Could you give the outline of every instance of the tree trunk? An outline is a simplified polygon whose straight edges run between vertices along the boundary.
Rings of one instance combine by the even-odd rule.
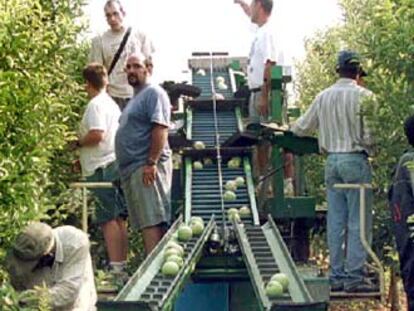
[[[388,294],[388,302],[390,305],[390,311],[401,311],[400,301],[399,298],[398,281],[398,277],[396,276],[395,267],[391,266],[390,273],[390,284]]]

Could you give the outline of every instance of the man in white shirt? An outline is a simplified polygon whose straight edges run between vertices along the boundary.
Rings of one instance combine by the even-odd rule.
[[[53,229],[48,225],[40,222],[35,222],[28,225],[17,237],[5,260],[5,265],[10,275],[10,280],[15,289],[23,292],[19,295],[22,306],[36,308],[41,297],[44,295],[52,311],[94,311],[97,298],[91,259],[89,250],[90,246],[88,236],[80,230],[71,226],[64,226]],[[46,285],[46,293],[41,287]]]
[[[132,28],[129,36],[119,58],[113,68],[112,72],[109,71],[115,55],[118,50],[123,39],[129,27],[126,26],[124,20],[126,13],[120,1],[118,0],[108,0],[104,7],[105,16],[110,29],[93,39],[89,57],[89,62],[97,62],[103,64],[108,71],[109,77],[108,93],[117,103],[122,111],[133,94],[133,89],[128,83],[127,76],[124,70],[126,61],[129,56],[135,53],[140,53],[144,55],[148,62],[147,67],[152,69],[152,55],[154,51],[153,45],[149,38],[144,33]]]
[[[82,170],[82,174],[89,182],[111,182],[119,180],[117,171],[114,142],[119,123],[121,113],[119,107],[105,91],[108,82],[105,68],[100,64],[91,62],[83,71],[83,76],[86,82],[85,87],[89,98],[91,99],[86,108],[80,126],[80,137],[77,143],[80,150],[80,159]],[[114,274],[118,273],[124,278],[123,271],[126,264],[128,245],[126,223],[127,211],[122,194],[118,188],[93,188],[92,190],[98,200],[95,212],[96,216],[96,223],[102,227],[111,269]]]
[[[274,35],[269,27],[268,22],[270,18],[273,6],[273,0],[252,0],[250,6],[242,0],[235,0],[234,2],[240,5],[243,9],[246,15],[250,17],[251,21],[259,27],[251,46],[247,71],[248,77],[248,84],[251,94],[249,105],[249,118],[251,123],[259,123],[268,121],[270,104],[271,78],[271,67],[276,64],[276,60],[277,54],[275,44]],[[258,146],[257,151],[257,173],[265,176],[270,154],[270,148],[269,144],[265,143]]]

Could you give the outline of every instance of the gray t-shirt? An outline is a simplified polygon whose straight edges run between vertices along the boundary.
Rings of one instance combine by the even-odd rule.
[[[144,165],[147,161],[151,143],[151,134],[154,123],[170,127],[170,121],[171,107],[169,98],[166,92],[160,86],[154,85],[148,85],[129,101],[120,118],[120,124],[115,139],[115,150],[121,178],[126,179],[139,167]],[[165,161],[171,157],[171,151],[167,141],[160,157],[160,161]]]

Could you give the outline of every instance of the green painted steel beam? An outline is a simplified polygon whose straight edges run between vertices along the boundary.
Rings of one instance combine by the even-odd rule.
[[[246,265],[253,287],[256,296],[260,302],[261,310],[269,310],[271,306],[271,302],[267,296],[265,290],[265,285],[260,274],[260,271],[256,262],[254,254],[252,249],[250,245],[246,234],[243,227],[239,223],[234,222],[234,226],[239,243],[240,248],[244,257]]]
[[[266,204],[272,215],[275,219],[286,218],[292,219],[299,218],[315,218],[316,214],[315,210],[316,200],[314,197],[302,196],[304,197],[286,197],[283,201],[278,197],[266,200]]]
[[[284,135],[273,135],[269,138],[272,144],[276,145],[291,152],[295,154],[301,155],[306,154],[319,153],[318,139],[311,137],[299,137],[286,131]]]
[[[291,298],[293,302],[298,303],[309,303],[314,302],[306,286],[297,270],[293,260],[288,250],[280,233],[271,216],[269,214],[268,221],[262,228],[267,240],[268,244],[280,270],[283,273],[288,277],[289,281],[289,293]]]
[[[164,260],[163,255],[163,250],[166,246],[168,242],[172,237],[174,233],[182,223],[182,217],[179,217],[174,223],[155,248],[146,258],[125,286],[120,292],[115,299],[115,301],[137,301],[142,294],[150,283],[153,278],[158,272],[159,268],[162,264]]]
[[[192,185],[192,162],[191,158],[187,157],[186,157],[184,162],[185,164],[184,171],[185,169],[185,192],[184,196],[185,196],[184,217],[184,221],[188,222],[191,218],[191,212],[192,192],[191,193]]]
[[[250,164],[249,158],[245,157],[243,159],[243,163],[244,169],[246,176],[246,184],[248,193],[250,200],[250,209],[252,213],[253,219],[253,224],[255,225],[259,225],[259,218],[256,201],[255,196],[255,190],[253,182],[253,179],[252,168]]]

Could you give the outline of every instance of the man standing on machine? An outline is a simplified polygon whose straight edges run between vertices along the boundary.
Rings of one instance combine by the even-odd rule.
[[[133,86],[135,95],[123,112],[120,119],[120,123],[115,140],[115,149],[121,178],[121,182],[126,198],[130,222],[132,227],[142,231],[145,251],[147,256],[162,238],[170,221],[171,207],[170,199],[171,193],[172,167],[171,151],[168,142],[168,129],[170,125],[171,104],[167,94],[160,86],[149,84],[147,80],[148,73],[143,55],[133,54],[127,59],[126,70],[129,83]]]
[[[242,0],[235,0],[234,2],[242,7],[247,16],[249,16],[252,22],[258,26],[258,30],[252,43],[250,51],[247,71],[248,79],[248,85],[251,93],[249,104],[249,119],[250,123],[260,123],[268,121],[270,107],[271,75],[271,67],[275,65],[277,56],[274,37],[268,22],[272,12],[273,4],[273,0],[252,0],[250,6]],[[268,142],[263,142],[258,146],[255,159],[254,160],[257,164],[256,175],[261,176],[266,175],[271,149]]]
[[[154,50],[152,43],[145,34],[131,27],[125,26],[125,20],[126,12],[120,0],[107,0],[104,6],[105,16],[110,29],[93,39],[89,57],[89,62],[97,62],[104,65],[107,70],[109,78],[108,93],[118,105],[122,111],[133,94],[133,89],[128,83],[126,74],[124,70],[125,64],[128,56],[134,53],[142,53],[146,58],[147,66],[152,69],[152,54]]]
[[[327,225],[328,244],[330,255],[330,282],[332,291],[361,292],[368,292],[379,290],[369,280],[364,278],[364,270],[367,254],[360,240],[360,202],[359,191],[354,189],[344,190],[334,188],[335,184],[348,184],[371,183],[372,179],[371,167],[368,160],[368,156],[373,150],[373,139],[367,123],[362,114],[363,100],[372,96],[372,92],[356,83],[363,72],[358,54],[352,51],[345,50],[338,53],[337,70],[340,79],[333,85],[320,93],[306,112],[290,129],[297,135],[305,135],[311,131],[318,130],[318,138],[320,150],[328,154],[325,167],[325,179],[327,190],[327,200],[328,204]],[[372,191],[367,189],[366,200],[366,224],[367,240],[371,241],[372,219]],[[345,237],[347,231],[347,244],[344,249]]]

